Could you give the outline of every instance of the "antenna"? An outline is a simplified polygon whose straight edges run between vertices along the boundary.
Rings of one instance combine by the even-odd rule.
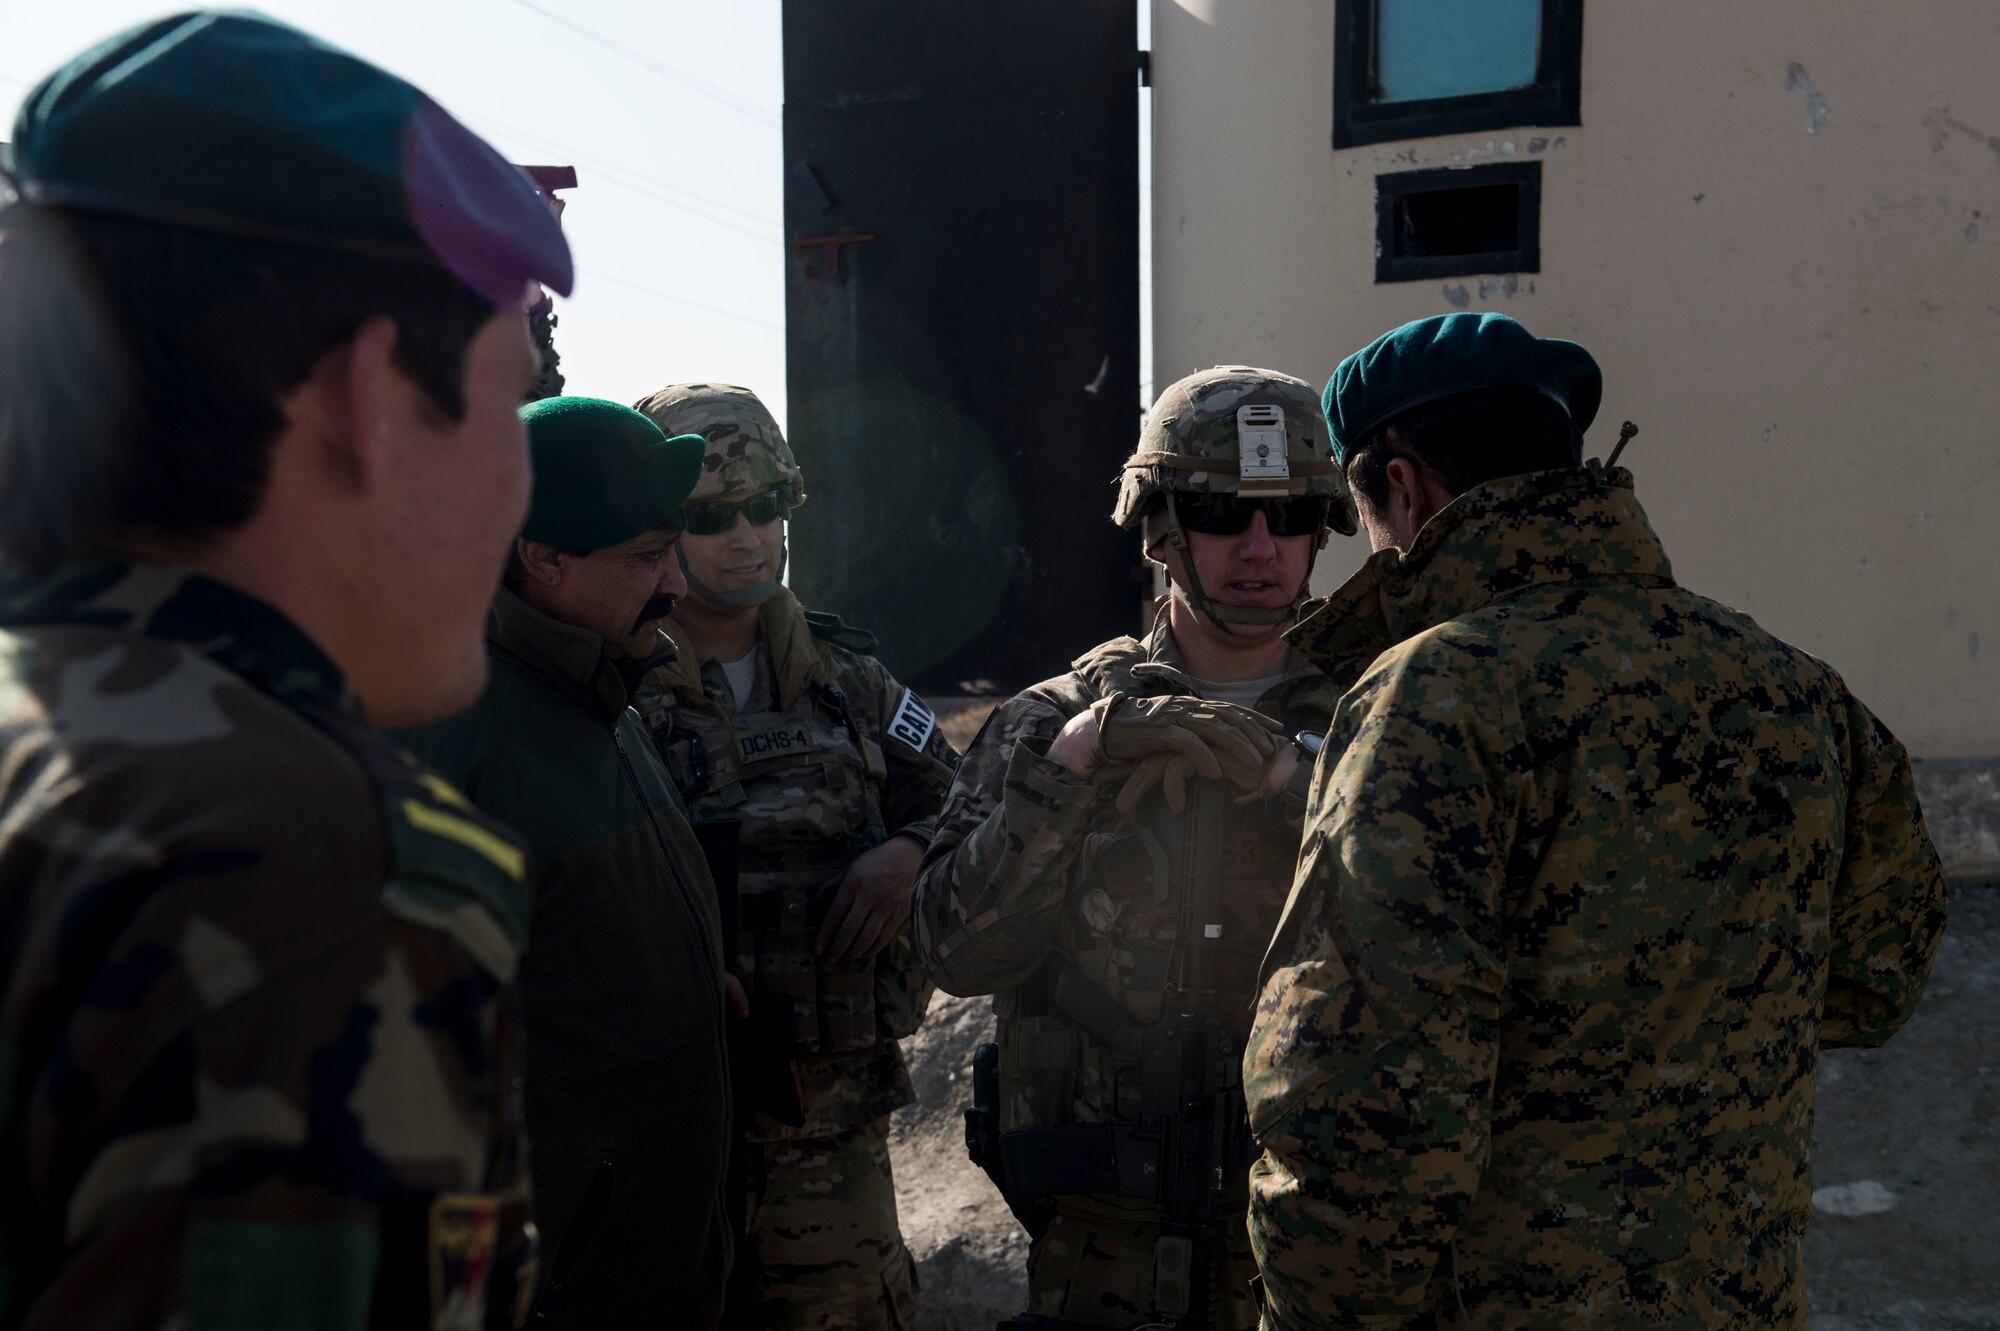
[[[1607,469],[1616,465],[1619,457],[1626,446],[1639,432],[1638,427],[1629,420],[1622,423],[1617,441],[1604,465]]]

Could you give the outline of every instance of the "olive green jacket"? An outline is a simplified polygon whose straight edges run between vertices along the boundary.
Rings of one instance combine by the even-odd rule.
[[[731,1256],[721,1194],[731,1118],[721,991],[720,921],[711,877],[658,758],[628,699],[639,674],[665,660],[615,663],[596,634],[551,620],[503,590],[486,628],[493,672],[485,694],[470,713],[402,737],[490,814],[522,832],[536,857],[535,899],[521,975],[527,1034],[526,1090],[535,1214],[545,1246],[543,1304],[556,1326],[662,1326],[663,1308],[688,1327],[714,1324]]]

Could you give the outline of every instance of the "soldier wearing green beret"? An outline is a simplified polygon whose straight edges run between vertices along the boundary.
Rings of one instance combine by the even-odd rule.
[[[921,957],[946,992],[994,995],[998,1039],[976,1060],[968,1142],[1031,1235],[1028,1312],[1009,1324],[1022,1330],[1153,1325],[1238,1329],[1256,1326],[1245,1215],[1250,1141],[1242,1107],[1239,1064],[1256,969],[1292,878],[1304,801],[1279,795],[1299,758],[1290,736],[1324,731],[1337,689],[1284,639],[1306,598],[1311,565],[1331,531],[1355,532],[1353,510],[1329,449],[1321,404],[1309,384],[1278,372],[1231,365],[1192,374],[1161,393],[1123,470],[1113,520],[1140,535],[1142,555],[1165,566],[1171,589],[1145,639],[1111,639],[997,709],[965,757],[915,889],[914,934]]]
[[[478,622],[527,501],[529,477],[517,404],[536,367],[521,307],[531,282],[568,292],[571,260],[554,217],[523,175],[411,85],[292,29],[248,14],[212,12],[162,18],[99,44],[32,88],[14,125],[0,208],[0,965],[0,1326],[33,1328],[504,1327],[523,1315],[533,1255],[516,1090],[521,1048],[511,997],[528,900],[522,847],[373,727],[427,722],[470,706],[486,679]]]
[[[1298,649],[1345,685],[1314,779],[1297,883],[1268,956],[1244,1077],[1261,1156],[1252,1174],[1251,1227],[1271,1331],[1326,1327],[1805,1327],[1799,1244],[1808,1219],[1815,1054],[1824,1046],[1881,1044],[1908,1018],[1923,987],[1946,917],[1941,869],[1918,807],[1908,755],[1828,666],[1679,584],[1623,469],[1578,463],[1602,384],[1589,353],[1493,314],[1450,314],[1402,326],[1342,362],[1324,391],[1334,439],[1376,554],[1293,636]]]
[[[478,704],[462,717],[401,736],[488,814],[524,832],[538,868],[521,983],[527,1041],[526,1094],[537,1221],[547,1247],[537,1316],[550,1327],[715,1326],[732,1257],[721,1186],[729,1148],[730,1095],[724,1032],[725,984],[718,901],[699,846],[631,699],[642,677],[675,659],[662,627],[687,589],[676,555],[684,503],[701,469],[702,440],[694,434],[668,438],[644,415],[611,401],[559,396],[523,407],[535,472],[534,498],[485,629],[493,676]]]
[[[787,517],[805,498],[804,476],[775,420],[753,392],[733,385],[692,383],[668,386],[637,404],[663,431],[699,433],[706,451],[678,551],[690,590],[669,628],[678,657],[650,676],[638,706],[694,818],[734,825],[738,849],[730,966],[744,981],[752,1009],[737,1078],[745,1249],[739,1256],[742,1312],[755,1324],[794,1331],[902,1327],[916,1314],[914,1267],[900,1231],[888,1146],[888,1114],[915,1098],[897,1040],[915,1031],[933,990],[908,945],[909,890],[958,760],[925,703],[873,657],[874,636],[804,607],[783,584]]]

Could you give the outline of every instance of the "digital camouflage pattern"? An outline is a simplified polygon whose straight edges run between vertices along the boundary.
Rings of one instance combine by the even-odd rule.
[[[996,709],[960,768],[914,893],[913,930],[919,956],[942,988],[957,995],[994,994],[1000,1052],[1001,1130],[1129,1116],[1108,1052],[1046,1006],[1039,975],[1046,958],[1063,956],[1139,1022],[1159,1019],[1177,956],[1179,897],[1158,868],[1181,854],[1181,826],[1157,796],[1129,815],[1117,813],[1114,788],[1073,778],[1045,754],[1068,720],[1114,692],[1141,697],[1195,694],[1162,613],[1147,640],[1113,639],[1077,660],[1071,672],[1037,685]],[[1127,1327],[1153,1307],[1155,1245],[1162,1233],[1150,1201],[1110,1196],[1064,1196],[1030,1254],[1030,1311],[1096,1325]],[[1219,985],[1239,995],[1246,1034],[1257,965],[1290,883],[1300,831],[1273,802],[1231,811],[1223,938],[1237,944],[1223,955]],[[1339,690],[1295,653],[1258,708],[1292,732],[1323,729]],[[1230,1221],[1218,1235],[1235,1258],[1224,1266],[1228,1326],[1256,1325],[1247,1285],[1253,1273],[1239,1221]],[[1230,1193],[1245,1204],[1240,1175]]]
[[[1187,376],[1162,391],[1146,419],[1137,445],[1122,474],[1112,520],[1127,529],[1139,522],[1152,495],[1168,491],[1235,493],[1240,489],[1237,413],[1241,407],[1263,405],[1282,408],[1286,422],[1286,452],[1291,474],[1284,492],[1293,495],[1323,495],[1335,501],[1334,528],[1350,535],[1356,530],[1344,476],[1331,460],[1331,445],[1319,392],[1300,379],[1271,370],[1240,366],[1221,366]]]
[[[757,1324],[789,1331],[859,1331],[862,1327],[894,1331],[912,1326],[917,1308],[917,1270],[898,1227],[886,1116],[827,1137],[750,1143],[746,1167],[751,1255],[759,1266]]]
[[[811,948],[845,871],[860,854],[899,834],[928,845],[958,757],[919,700],[860,648],[867,638],[853,629],[825,627],[839,642],[817,636],[796,598],[782,588],[760,607],[754,684],[740,712],[720,663],[699,658],[684,629],[670,622],[678,659],[647,676],[635,701],[694,820],[739,819],[739,923],[733,966],[757,1011],[782,1010],[795,1033],[789,1050],[771,1050],[771,1058],[795,1058],[804,1122],[791,1126],[761,1111],[746,1126],[752,1194],[747,1228],[769,1326],[802,1327],[900,1326],[909,1283],[886,1154],[885,1115],[915,1099],[897,1038],[915,1032],[933,991],[903,932],[872,959],[816,959]]]
[[[701,476],[687,502],[696,503],[734,496],[745,496],[776,488],[784,492],[788,507],[796,507],[806,499],[802,473],[777,423],[760,399],[747,388],[724,384],[692,383],[671,385],[633,404],[668,435],[701,434],[708,445]]]
[[[1252,1172],[1251,1227],[1274,1331],[1330,1326],[1803,1328],[1799,1249],[1810,1206],[1814,1070],[1821,1045],[1881,1043],[1911,1014],[1944,926],[1945,891],[1903,750],[1825,664],[1767,634],[1747,617],[1680,588],[1623,470],[1570,469],[1509,478],[1473,489],[1427,524],[1407,556],[1381,552],[1293,636],[1298,649],[1356,685],[1341,700],[1315,779],[1297,884],[1272,947],[1244,1076],[1252,1126],[1266,1153]]]
[[[515,1324],[532,1282],[516,1079],[521,1058],[509,996],[527,906],[520,846],[363,722],[336,666],[271,606],[186,571],[137,564],[84,567],[0,585],[0,1299],[0,1327],[356,1328],[384,1325],[462,1329]]]

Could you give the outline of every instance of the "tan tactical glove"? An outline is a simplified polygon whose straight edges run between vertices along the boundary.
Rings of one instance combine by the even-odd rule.
[[[1129,814],[1154,787],[1159,787],[1175,814],[1184,811],[1186,782],[1193,776],[1226,780],[1253,798],[1262,795],[1275,758],[1287,742],[1280,724],[1249,708],[1186,696],[1135,698],[1115,693],[1092,705],[1105,764],[1092,774],[1093,783],[1118,786],[1117,808]]]

